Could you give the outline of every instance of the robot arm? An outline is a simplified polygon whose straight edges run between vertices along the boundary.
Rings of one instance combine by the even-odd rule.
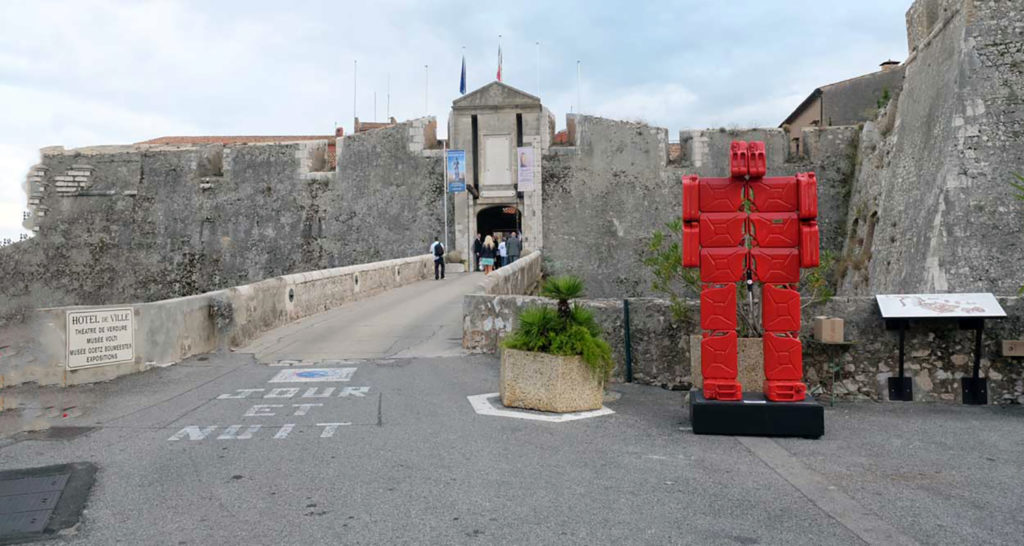
[[[798,188],[800,231],[800,266],[805,269],[819,266],[820,239],[818,226],[816,221],[818,209],[816,177],[814,173],[801,173],[796,176]]]
[[[683,198],[682,209],[683,213],[682,240],[682,267],[698,267],[700,262],[699,233],[699,221],[700,217],[699,202],[699,177],[693,176],[683,176]]]

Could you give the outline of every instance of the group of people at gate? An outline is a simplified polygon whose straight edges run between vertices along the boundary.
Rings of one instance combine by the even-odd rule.
[[[522,244],[517,232],[514,231],[504,239],[500,234],[488,235],[482,239],[480,232],[475,236],[473,252],[475,260],[474,269],[489,273],[494,269],[514,263],[521,256]]]
[[[496,269],[513,263],[521,256],[522,244],[517,232],[514,231],[504,239],[500,234],[488,235],[481,240],[481,234],[477,233],[474,243],[474,270],[483,270],[486,274]],[[443,244],[439,242],[440,238],[436,237],[430,248],[430,252],[434,257],[435,280],[444,279],[445,275],[444,255],[446,251]]]

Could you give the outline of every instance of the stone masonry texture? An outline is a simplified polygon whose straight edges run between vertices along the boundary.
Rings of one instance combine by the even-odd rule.
[[[681,215],[681,176],[692,173],[705,177],[722,177],[728,174],[728,147],[732,140],[763,140],[768,148],[769,176],[784,176],[806,171],[816,171],[819,183],[819,221],[823,251],[837,255],[843,249],[848,204],[853,178],[858,136],[856,127],[834,127],[810,130],[806,135],[808,153],[790,157],[784,131],[775,129],[684,131],[680,136],[681,150],[680,163],[668,164],[667,130],[636,123],[616,121],[587,116],[577,116],[577,146],[568,148],[553,147],[543,161],[545,268],[549,274],[574,274],[584,279],[590,297],[651,296],[652,277],[641,262],[650,236]]]
[[[36,237],[0,249],[0,322],[32,308],[151,301],[206,292],[285,274],[425,254],[435,235],[443,236],[440,151],[424,150],[422,132],[430,117],[388,128],[343,138],[337,172],[328,170],[326,141],[239,145],[205,145],[181,147],[148,145],[43,150],[40,164],[32,170]],[[67,171],[88,173],[83,183],[61,181]]]
[[[835,394],[838,398],[883,400],[887,395],[887,379],[898,374],[898,339],[896,331],[887,331],[874,299],[866,297],[838,297],[824,304],[805,301],[800,336],[803,346],[805,380],[813,394]],[[651,298],[630,298],[631,334],[634,382],[687,391],[692,385],[690,335],[698,333],[699,303],[689,302],[687,315],[681,322],[674,319],[668,301]],[[906,338],[905,374],[913,379],[915,401],[958,401],[960,397],[960,378],[972,375],[974,331],[958,329],[956,321],[912,322]],[[1016,338],[1024,328],[1024,298],[1004,297],[999,300],[1010,318],[998,321],[987,321],[982,344],[981,376],[989,378],[989,403],[1024,403],[1024,358],[1001,356],[1001,340]],[[530,306],[555,304],[550,299],[526,296],[495,296],[479,294],[465,297],[465,347],[477,352],[496,352],[501,339],[516,327],[518,312]],[[612,349],[616,366],[612,377],[620,382],[626,377],[623,300],[591,299],[578,302],[592,311]],[[843,317],[845,321],[845,340],[853,342],[850,346],[823,345],[812,340],[813,317],[822,315]],[[750,390],[759,390],[758,386],[744,386]]]
[[[1024,207],[1012,197],[1013,173],[1024,172],[1024,13],[1019,2],[971,0],[918,0],[907,14],[911,56],[906,63],[904,89],[877,121],[865,124],[858,154],[858,172],[850,205],[845,250],[838,271],[841,294],[851,294],[990,291],[999,294],[1013,294],[1024,280],[1020,265],[1024,247]]]

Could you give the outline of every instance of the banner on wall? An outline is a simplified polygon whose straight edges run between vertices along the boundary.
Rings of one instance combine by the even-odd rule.
[[[448,191],[453,192],[462,192],[466,191],[466,155],[464,150],[449,150],[447,153],[447,175]]]
[[[534,189],[534,148],[531,146],[517,147],[518,181],[518,191],[528,191]]]

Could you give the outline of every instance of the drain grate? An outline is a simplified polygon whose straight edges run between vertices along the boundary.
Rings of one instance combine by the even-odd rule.
[[[0,472],[0,545],[40,538],[73,525],[77,522],[94,480],[96,467],[88,462]]]
[[[89,433],[98,427],[70,426],[56,426],[50,428],[38,431],[31,431],[25,432],[20,435],[20,439],[45,441],[49,440],[56,441],[70,440]]]

